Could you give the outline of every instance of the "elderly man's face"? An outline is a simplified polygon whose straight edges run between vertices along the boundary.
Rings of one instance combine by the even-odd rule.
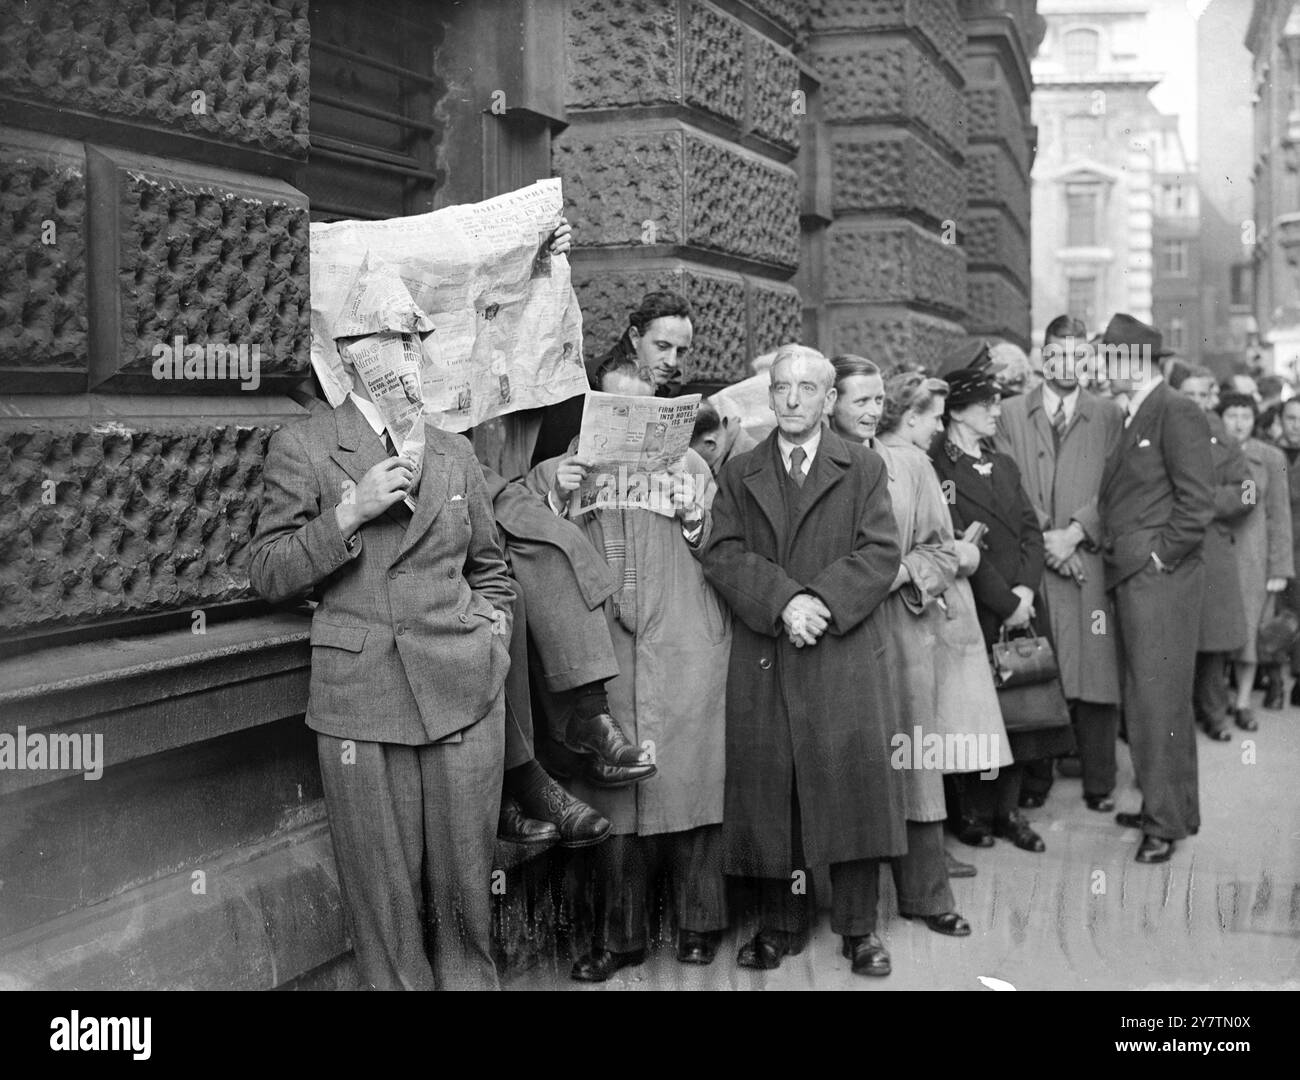
[[[828,365],[823,366],[810,358],[799,356],[792,359],[781,359],[771,368],[770,402],[782,435],[791,442],[800,443],[815,432],[834,405],[836,393],[831,383],[833,374]]]

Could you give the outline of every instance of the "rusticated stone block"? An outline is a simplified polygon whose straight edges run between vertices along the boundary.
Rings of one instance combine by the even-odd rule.
[[[797,150],[802,116],[795,111],[801,75],[797,62],[789,52],[753,31],[749,31],[749,63],[746,74],[746,89],[747,115],[745,126],[759,135],[792,150]]]
[[[1027,174],[1022,173],[1006,149],[994,143],[972,143],[968,149],[966,163],[967,203],[1002,204],[1016,220],[1027,224],[1030,219],[1030,188]]]
[[[1002,83],[968,87],[965,94],[971,143],[981,140],[1003,140],[1012,155],[1018,170],[1027,177],[1030,168],[1029,147],[1025,127],[1027,120],[1008,86]]]
[[[218,389],[211,381],[176,378],[154,381],[155,348],[181,339],[188,344],[258,348],[258,385],[299,377],[309,366],[308,208],[306,196],[284,183],[254,176],[92,148],[88,153],[91,188],[98,210],[92,221],[97,256],[90,294],[95,315],[91,359],[92,384],[139,385],[158,391]]]
[[[585,267],[579,262],[573,269],[574,284],[584,316],[584,338],[589,352],[602,353],[611,347],[627,326],[627,317],[647,291],[666,289],[685,295],[694,310],[694,338],[687,362],[686,380],[732,380],[748,373],[745,281],[739,276],[704,273],[686,266],[617,270]]]
[[[995,333],[1025,339],[1030,330],[1030,305],[1027,293],[997,273],[973,272],[969,276],[968,288],[969,326],[972,332]]]
[[[991,264],[1003,268],[1023,283],[1029,281],[1030,252],[1025,236],[1002,210],[971,210],[963,218],[963,241],[969,263]]]
[[[705,3],[697,1],[690,4],[685,45],[685,86],[687,103],[738,125],[742,122],[744,111],[745,73],[744,50],[744,27],[737,21]]]
[[[89,3],[84,0],[45,0],[38,4],[0,5],[0,96],[158,127],[304,159],[308,151],[309,47],[308,0],[229,0],[218,6],[180,0],[124,0],[118,3]]]
[[[803,302],[797,290],[790,286],[775,285],[751,280],[749,291],[749,317],[750,335],[749,360],[769,352],[788,342],[800,342],[803,336]],[[729,382],[751,374],[747,367],[727,376]]]
[[[791,35],[798,36],[807,23],[810,4],[809,0],[745,0],[747,6],[763,15]]]
[[[65,424],[0,429],[0,633],[228,601],[248,595],[248,549],[261,500],[263,458],[271,427],[236,425],[191,427],[173,426],[134,430],[113,422],[87,429]]]
[[[814,33],[837,30],[885,31],[913,29],[922,33],[947,60],[960,70],[963,63],[966,35],[956,0],[810,0],[810,25]]]
[[[693,244],[792,268],[797,265],[799,254],[799,203],[796,176],[792,169],[779,166],[714,140],[688,135],[685,145],[685,172],[687,187],[687,240]]]
[[[826,266],[827,298],[859,300],[876,303],[902,303],[919,301],[959,313],[965,309],[965,259],[961,249],[910,226],[884,228],[837,223],[830,228]]]
[[[86,214],[85,159],[80,144],[32,135],[12,129],[0,129],[0,247],[6,254],[0,262],[0,381],[7,390],[71,391],[84,389],[87,369]]]
[[[678,129],[617,134],[571,128],[553,142],[552,159],[554,174],[563,177],[567,214],[575,229],[581,246],[681,243],[684,237],[684,195],[682,183],[683,134]]]
[[[829,38],[817,48],[814,63],[821,73],[825,119],[834,122],[896,121],[911,120],[921,123],[960,155],[966,146],[965,99],[953,73],[941,67],[913,41],[888,39],[863,43]]]
[[[833,196],[835,212],[895,210],[902,212],[918,210],[938,221],[951,220],[960,222],[965,206],[965,186],[963,172],[911,133],[899,132],[882,137],[878,131],[858,132],[847,129],[835,129],[833,137]]]
[[[833,307],[829,314],[831,343],[828,354],[847,352],[867,356],[883,366],[920,366],[932,371],[938,370],[941,362],[966,336],[959,324],[907,311],[895,309],[864,310],[858,307]]]
[[[600,108],[681,102],[682,88],[679,60],[680,39],[677,0],[566,0],[566,21],[569,43],[565,53],[567,87],[566,104],[569,109]]]

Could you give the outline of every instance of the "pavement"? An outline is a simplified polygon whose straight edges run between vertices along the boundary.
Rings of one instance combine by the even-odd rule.
[[[1058,778],[1044,808],[1024,812],[1044,839],[1047,851],[1033,855],[1000,840],[990,849],[969,848],[948,837],[954,855],[979,867],[977,877],[952,881],[958,909],[973,924],[970,938],[948,938],[898,917],[892,884],[882,884],[881,936],[892,957],[893,975],[876,979],[853,976],[823,910],[808,948],[772,973],[737,968],[735,950],[754,928],[746,926],[729,930],[715,962],[706,968],[680,965],[667,946],[651,954],[644,965],[619,971],[605,984],[586,986],[568,980],[569,956],[557,957],[511,980],[506,989],[680,990],[707,989],[930,990],[1035,989],[1300,989],[1300,708],[1264,712],[1255,697],[1259,732],[1234,730],[1231,743],[1214,743],[1198,735],[1202,827],[1197,837],[1181,842],[1168,864],[1143,866],[1133,860],[1140,834],[1084,807],[1079,779]],[[1141,808],[1126,747],[1120,743],[1116,801],[1122,811]]]

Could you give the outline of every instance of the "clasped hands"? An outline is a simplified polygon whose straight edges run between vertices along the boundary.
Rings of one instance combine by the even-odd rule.
[[[797,648],[815,645],[821,636],[829,627],[832,616],[830,611],[821,599],[811,593],[800,593],[793,597],[781,612],[781,619],[789,640]]]
[[[1080,583],[1086,580],[1082,560],[1076,550],[1086,537],[1082,527],[1072,520],[1066,528],[1048,530],[1044,532],[1045,559],[1048,567],[1065,577],[1069,577]]]

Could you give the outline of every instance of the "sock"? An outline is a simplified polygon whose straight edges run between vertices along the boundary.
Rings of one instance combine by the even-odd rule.
[[[579,719],[585,720],[609,711],[608,700],[603,681],[597,681],[580,686],[574,690],[574,706]]]
[[[530,805],[535,805],[541,797],[542,793],[552,781],[534,758],[520,765],[504,771],[504,791],[516,799],[527,814]]]

